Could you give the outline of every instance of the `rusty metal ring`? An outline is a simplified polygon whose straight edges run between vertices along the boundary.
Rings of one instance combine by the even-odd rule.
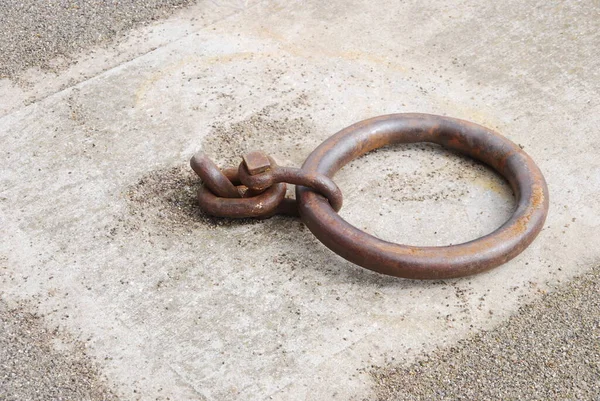
[[[236,187],[235,184],[240,183],[239,168],[229,168],[221,170],[202,152],[197,152],[190,161],[190,165],[202,180],[203,184],[197,192],[197,198],[203,210],[207,213],[214,216],[239,218],[256,217],[268,217],[278,212],[284,201],[287,186],[284,182],[273,185],[261,192],[254,192],[244,187]],[[252,198],[246,197],[250,191]]]
[[[409,246],[391,243],[377,238],[362,231],[348,223],[335,212],[325,198],[305,187],[296,187],[296,194],[301,218],[315,236],[333,251],[348,260],[365,268],[388,275],[418,279],[437,279],[461,277],[485,271],[508,261],[524,250],[534,239],[542,228],[548,212],[549,202],[547,185],[541,172],[531,158],[518,146],[494,131],[473,123],[453,118],[424,114],[394,114],[372,118],[355,124],[342,130],[324,142],[309,155],[302,168],[308,173],[324,174],[330,178],[348,162],[370,151],[390,144],[401,143],[432,142],[465,154],[486,164],[507,179],[516,196],[517,206],[511,218],[494,232],[472,241],[452,246],[430,247]]]

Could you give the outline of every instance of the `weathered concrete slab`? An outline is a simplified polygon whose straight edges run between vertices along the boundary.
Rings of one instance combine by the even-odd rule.
[[[598,261],[598,194],[600,186],[598,75],[598,19],[592,2],[553,4],[515,1],[501,4],[414,2],[377,4],[316,2],[264,2],[1,118],[2,144],[2,294],[9,299],[35,298],[46,317],[84,338],[113,383],[130,399],[361,399],[370,395],[371,381],[364,369],[391,360],[409,360],[420,351],[451,342],[503,320],[522,303]],[[232,162],[245,150],[264,149],[284,165],[299,165],[315,146],[338,130],[358,120],[380,114],[415,111],[449,115],[493,127],[524,147],[545,173],[550,188],[551,210],[546,226],[535,243],[516,259],[489,273],[465,279],[440,282],[416,282],[385,277],[360,269],[329,252],[297,221],[280,218],[257,222],[233,222],[205,218],[193,207],[194,180],[187,167],[187,159],[201,147],[221,163]],[[495,174],[468,160],[431,146],[408,146],[379,151],[348,166],[336,178],[346,197],[341,214],[355,225],[385,239],[411,244],[440,245],[470,240],[495,229],[512,213],[511,191]]]
[[[185,4],[185,2],[153,0],[145,2],[136,0],[125,4],[103,4],[82,2],[79,6],[62,2],[55,4],[36,4],[32,2],[16,2],[6,3],[5,8],[21,8],[6,15],[0,10],[1,21],[14,20],[3,27],[7,40],[17,43],[20,52],[38,53],[35,57],[45,60],[56,48],[59,41],[69,42],[61,50],[85,48],[92,42],[97,41],[99,45],[88,51],[81,50],[79,54],[70,54],[51,59],[46,68],[32,67],[19,74],[17,82],[7,79],[0,79],[0,90],[3,95],[0,99],[0,116],[4,115],[89,79],[101,73],[197,31],[208,28],[213,24],[250,8],[256,4],[255,0],[200,1],[183,9],[168,10],[169,6]],[[152,15],[159,14],[173,11],[172,17],[155,24],[148,24],[123,32],[124,27],[139,23]],[[20,57],[19,52],[5,51],[3,58],[11,52],[9,64],[20,63],[26,67],[30,61]],[[119,15],[123,19],[121,27],[113,26],[114,21],[119,19]],[[58,11],[52,16],[47,15],[54,6]],[[136,7],[145,8],[136,14]],[[81,13],[73,11],[83,8]],[[100,38],[93,38],[94,33]],[[82,36],[80,30],[87,34]]]

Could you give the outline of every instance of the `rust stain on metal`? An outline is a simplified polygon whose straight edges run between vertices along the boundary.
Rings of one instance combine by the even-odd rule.
[[[198,192],[199,205],[206,213],[222,217],[269,217],[276,214],[299,216],[318,239],[334,252],[354,263],[377,272],[400,277],[418,279],[435,279],[461,277],[485,271],[504,263],[522,252],[535,238],[542,229],[549,207],[547,186],[541,172],[530,157],[517,145],[494,131],[473,123],[447,117],[424,114],[392,114],[364,120],[342,130],[325,141],[311,153],[300,169],[278,166],[274,160],[261,152],[252,152],[246,155],[237,169],[228,168],[221,171],[204,154],[199,153],[192,158],[191,166],[205,184]],[[410,143],[431,142],[463,153],[490,166],[507,179],[517,197],[518,205],[512,217],[494,232],[478,239],[462,244],[438,247],[419,247],[390,243],[372,236],[347,223],[337,213],[342,206],[342,193],[331,179],[339,169],[352,160],[372,150],[394,143]],[[285,199],[286,183],[296,185],[296,199]]]

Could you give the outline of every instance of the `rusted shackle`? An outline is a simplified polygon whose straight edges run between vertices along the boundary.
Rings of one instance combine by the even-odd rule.
[[[506,262],[522,252],[535,238],[542,228],[548,212],[549,202],[547,185],[541,172],[533,161],[520,147],[494,131],[473,123],[448,117],[424,114],[392,114],[364,120],[342,130],[325,141],[308,156],[301,169],[278,166],[273,159],[261,152],[253,152],[245,155],[239,167],[221,170],[201,152],[191,159],[191,166],[204,182],[198,193],[199,206],[208,214],[223,217],[268,217],[276,214],[299,215],[314,235],[331,250],[348,260],[367,269],[393,276],[417,279],[436,279],[462,277],[488,270]],[[390,144],[430,142],[465,154],[490,166],[508,181],[517,199],[517,207],[509,220],[493,232],[478,239],[457,245],[434,247],[407,246],[384,241],[362,231],[342,219],[337,212],[342,207],[342,194],[332,178],[344,165],[370,151]],[[296,200],[285,198],[286,183],[296,184]]]

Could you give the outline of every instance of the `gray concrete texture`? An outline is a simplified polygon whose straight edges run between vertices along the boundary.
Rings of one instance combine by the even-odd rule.
[[[392,364],[372,370],[376,388],[376,399],[381,401],[432,400],[597,400],[600,393],[600,325],[600,267],[595,267],[590,271],[521,308],[506,322],[492,330],[477,333],[450,346],[419,356],[416,361],[409,365]]]
[[[600,161],[598,154],[600,109],[599,4],[594,0],[575,2],[455,2],[215,2],[176,14],[164,26],[187,26],[189,31],[160,35],[160,45],[149,53],[132,45],[127,61],[87,59],[88,72],[78,76],[71,67],[49,82],[47,72],[28,72],[28,87],[3,81],[2,141],[0,278],[3,298],[13,302],[30,299],[49,324],[58,325],[80,339],[122,399],[232,400],[363,399],[373,395],[372,366],[409,362],[422,353],[500,324],[523,304],[598,264]],[[232,221],[209,218],[199,213],[192,200],[197,183],[186,164],[191,154],[202,148],[220,163],[236,163],[244,150],[264,149],[283,165],[298,166],[316,145],[338,130],[364,118],[394,112],[426,112],[467,119],[497,130],[525,148],[542,169],[550,186],[551,211],[539,238],[518,258],[490,272],[465,279],[431,282],[411,281],[382,276],[350,264],[323,247],[299,221],[278,217],[263,221]],[[492,172],[478,164],[432,145],[399,146],[375,152],[350,164],[334,177],[346,197],[341,215],[351,223],[384,239],[407,244],[442,245],[470,240],[496,229],[510,214],[515,203],[507,185]],[[211,22],[194,27],[188,22],[202,16]]]

